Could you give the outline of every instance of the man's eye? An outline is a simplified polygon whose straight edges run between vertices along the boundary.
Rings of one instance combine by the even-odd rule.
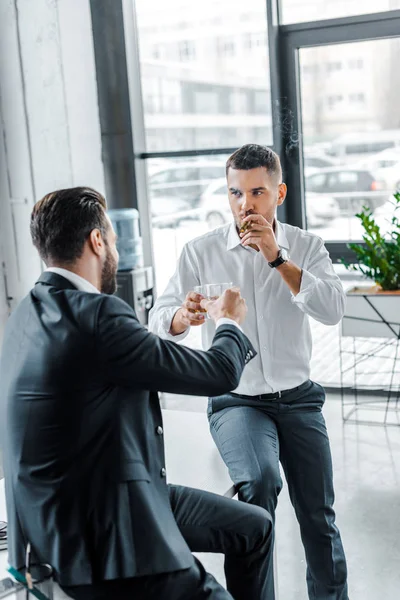
[[[240,197],[241,193],[240,191],[236,190],[231,192],[233,193],[232,194],[237,197]]]
[[[258,196],[262,194],[262,191],[258,190],[259,191],[255,191],[253,194],[253,195]]]

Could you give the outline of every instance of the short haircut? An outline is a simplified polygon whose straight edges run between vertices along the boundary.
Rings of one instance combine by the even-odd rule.
[[[248,144],[241,147],[230,156],[226,164],[226,175],[228,175],[229,168],[237,170],[249,170],[257,168],[264,167],[271,176],[276,176],[280,183],[281,182],[282,174],[282,170],[279,156],[272,150],[266,146],[255,144]]]
[[[52,192],[46,195],[35,204],[31,216],[30,229],[33,243],[42,259],[46,263],[72,264],[82,256],[85,242],[93,229],[98,229],[105,240],[109,225],[105,215],[106,205],[105,199],[100,193],[89,187],[75,187]]]

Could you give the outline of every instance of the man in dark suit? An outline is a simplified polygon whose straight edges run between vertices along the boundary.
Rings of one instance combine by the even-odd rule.
[[[275,594],[267,582],[272,565],[272,526],[269,514],[263,509],[193,489],[166,485],[162,420],[157,391],[210,396],[217,396],[236,388],[245,365],[255,352],[238,325],[247,311],[238,291],[230,290],[217,301],[206,304],[209,314],[218,323],[215,337],[209,352],[195,351],[158,338],[140,325],[131,307],[112,295],[115,290],[118,259],[115,234],[108,217],[104,197],[90,188],[74,188],[50,193],[35,205],[31,219],[31,233],[34,244],[48,268],[10,318],[5,331],[0,369],[0,400],[9,531],[9,563],[18,569],[24,568],[27,543],[32,545],[32,561],[51,564],[57,580],[69,595],[77,599],[103,599],[190,600],[201,599],[272,600]],[[224,553],[228,592],[193,558],[191,551]]]

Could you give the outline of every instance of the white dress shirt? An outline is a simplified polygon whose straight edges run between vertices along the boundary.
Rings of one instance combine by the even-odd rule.
[[[175,337],[169,334],[173,317],[184,301],[187,293],[199,285],[232,281],[234,286],[239,287],[248,307],[248,315],[241,327],[259,353],[245,368],[240,384],[235,392],[251,396],[280,391],[298,386],[309,379],[312,344],[309,316],[326,325],[336,325],[344,314],[345,295],[339,278],[335,272],[328,253],[321,238],[299,228],[277,222],[277,241],[280,247],[288,250],[291,260],[302,269],[301,289],[298,295],[293,295],[277,270],[271,268],[261,253],[251,248],[242,246],[235,225],[226,225],[189,242],[184,247],[175,273],[169,282],[165,291],[157,300],[150,314],[149,328],[163,338],[178,341],[183,340],[189,331]],[[212,320],[207,320],[201,327],[203,348],[209,349],[215,330]]]
[[[96,287],[87,280],[83,278],[75,273],[63,268],[55,267],[51,267],[46,269],[47,272],[52,272],[57,274],[67,279],[80,291],[91,293],[95,293],[99,294],[100,292]]]

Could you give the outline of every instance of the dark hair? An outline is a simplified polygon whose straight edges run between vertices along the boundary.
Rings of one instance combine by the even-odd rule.
[[[228,175],[229,168],[240,170],[250,170],[256,168],[265,167],[269,175],[274,175],[281,179],[282,175],[282,171],[279,156],[272,150],[266,146],[255,144],[248,144],[241,147],[230,156],[226,164],[226,175]]]
[[[105,215],[106,201],[100,193],[88,187],[76,187],[55,191],[47,195],[35,204],[31,216],[30,229],[33,243],[44,263],[53,262],[71,264],[81,257],[85,242],[93,229],[98,229],[105,239],[109,225]]]

